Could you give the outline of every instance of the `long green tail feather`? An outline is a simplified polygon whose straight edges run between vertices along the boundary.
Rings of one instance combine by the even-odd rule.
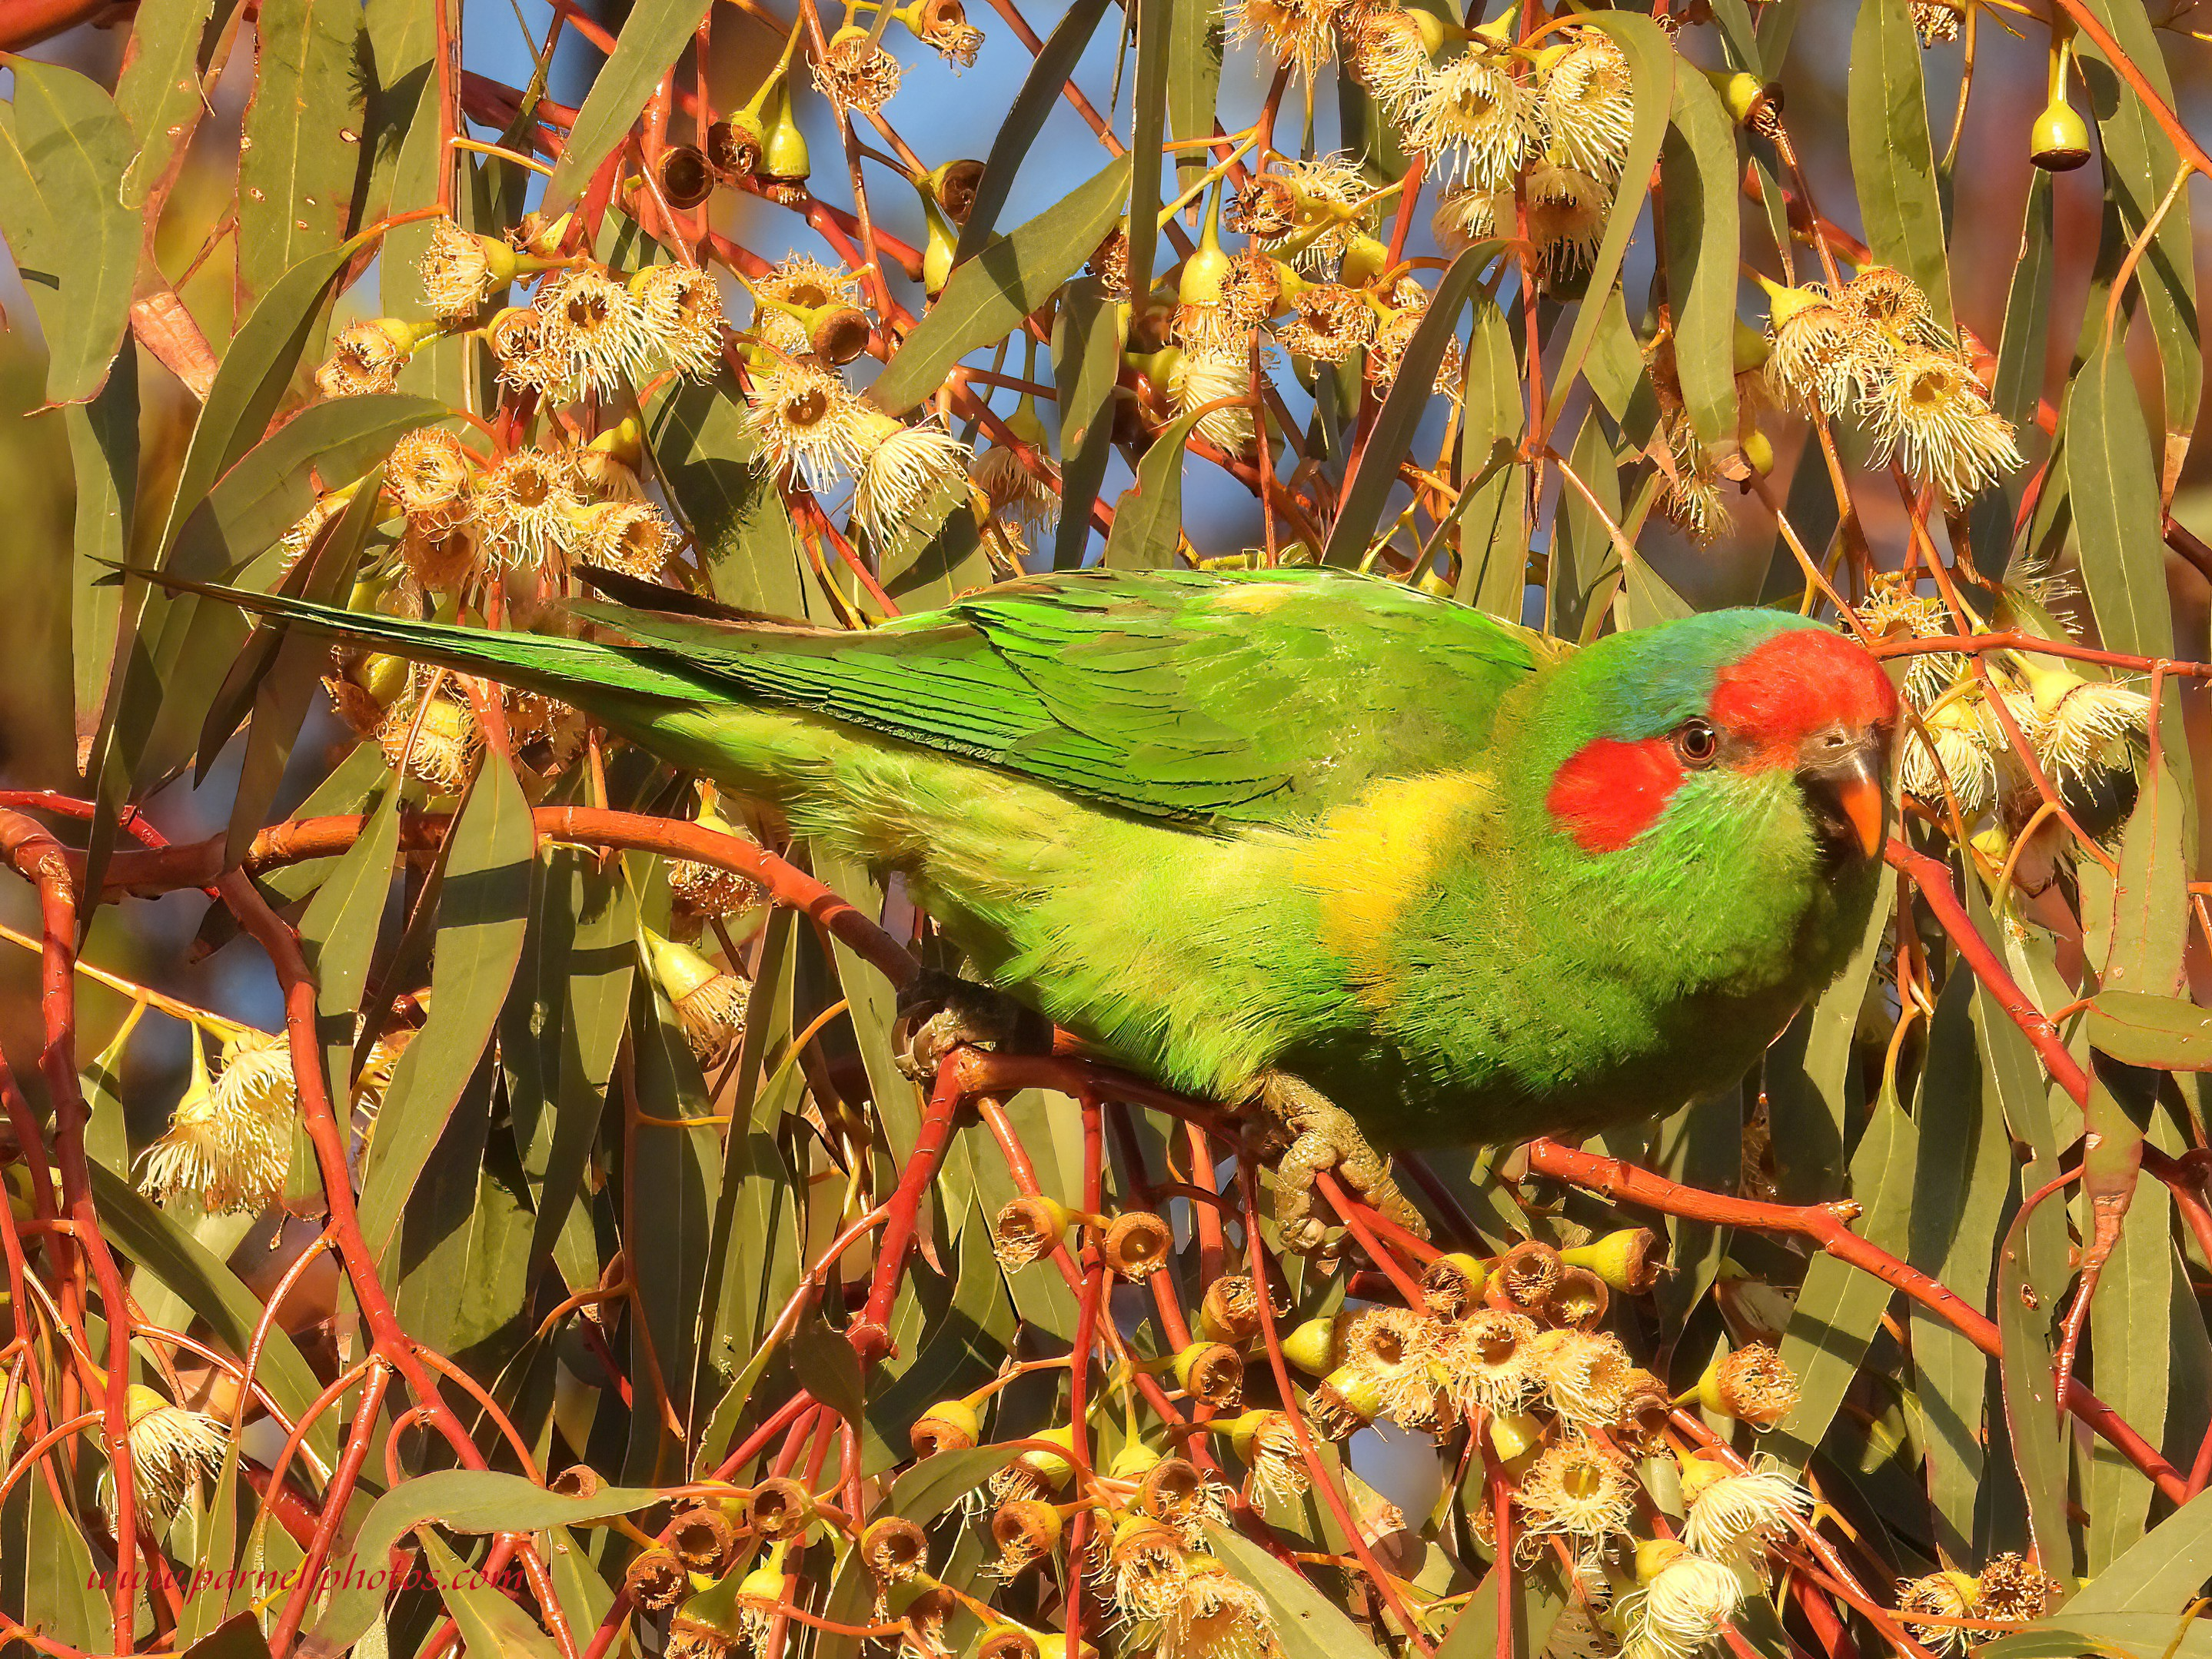
[[[247,611],[406,659],[552,696],[594,714],[609,712],[610,702],[640,697],[695,703],[715,695],[696,679],[672,670],[645,652],[587,641],[406,619],[374,612],[356,611],[283,595],[193,581],[163,573],[146,572],[147,578],[161,586],[232,604]]]

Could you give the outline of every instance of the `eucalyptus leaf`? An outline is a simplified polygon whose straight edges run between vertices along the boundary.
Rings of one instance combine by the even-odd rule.
[[[100,392],[125,335],[143,228],[137,213],[120,199],[122,176],[134,153],[130,131],[105,91],[84,76],[60,65],[10,58],[15,93],[0,125],[0,225],[46,337],[48,358],[46,397],[52,404],[82,403]]]
[[[1121,212],[1130,167],[1124,157],[1110,162],[1060,201],[953,269],[940,295],[890,359],[870,392],[874,401],[891,414],[903,413],[933,392],[951,368],[970,351],[1004,337],[1048,301],[1066,278],[1087,260]]]
[[[546,189],[547,209],[555,212],[574,203],[594,173],[635,123],[640,107],[678,58],[709,9],[713,0],[641,0],[629,11],[612,54],[593,79]]]
[[[1946,219],[1938,189],[1919,40],[1907,0],[1862,0],[1851,40],[1848,88],[1848,119],[1850,161],[1873,258],[1905,272],[1926,293],[1937,325],[1948,328],[1954,323]]]

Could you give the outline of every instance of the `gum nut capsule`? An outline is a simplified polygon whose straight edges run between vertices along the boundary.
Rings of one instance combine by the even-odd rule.
[[[909,1442],[918,1456],[929,1456],[939,1452],[969,1449],[980,1443],[981,1432],[980,1415],[974,1407],[963,1400],[948,1400],[932,1406],[909,1428]]]
[[[2085,119],[2065,100],[2055,100],[2039,113],[2031,131],[2031,159],[2037,167],[2051,172],[2066,172],[2082,167],[2090,158],[2090,137]]]
[[[1562,1263],[1595,1272],[1610,1290],[1629,1294],[1644,1294],[1655,1287],[1666,1268],[1666,1246],[1650,1229],[1621,1229],[1586,1244],[1561,1251]]]
[[[707,156],[712,167],[726,179],[732,179],[756,173],[760,167],[767,137],[757,118],[748,112],[739,112],[726,119],[711,125],[707,136]]]
[[[1461,1318],[1480,1303],[1489,1269],[1482,1261],[1469,1254],[1455,1252],[1439,1256],[1424,1269],[1419,1285],[1430,1311],[1441,1318],[1454,1320]]]
[[[901,1516],[886,1516],[871,1522],[862,1534],[860,1547],[863,1564],[879,1583],[900,1583],[916,1575],[927,1560],[927,1536],[921,1526]]]
[[[804,1531],[814,1517],[813,1498],[804,1486],[788,1478],[777,1477],[763,1481],[755,1488],[752,1502],[752,1519],[755,1528],[762,1537],[773,1540],[793,1537]]]
[[[662,154],[655,173],[661,192],[672,208],[687,210],[708,199],[716,183],[714,169],[703,152],[689,145],[678,145]]]

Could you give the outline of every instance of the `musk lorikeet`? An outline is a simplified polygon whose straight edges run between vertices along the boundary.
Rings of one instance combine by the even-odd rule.
[[[1739,1078],[1861,938],[1875,889],[1896,696],[1875,659],[1838,634],[1793,615],[1729,610],[1607,638],[1580,650],[1390,581],[1336,571],[1092,572],[1023,579],[860,634],[579,603],[591,638],[482,631],[223,591],[241,604],[383,651],[553,695],[665,758],[782,811],[793,832],[899,873],[980,974],[1111,1057],[1186,1091],[1264,1107],[1284,1145],[1277,1212],[1294,1248],[1319,1241],[1311,1175],[1331,1166],[1395,1217],[1419,1224],[1388,1177],[1388,1148],[1579,1135],[1610,1122],[1663,1114]]]

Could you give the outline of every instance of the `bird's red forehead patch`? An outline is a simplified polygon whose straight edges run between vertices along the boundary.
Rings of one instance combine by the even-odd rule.
[[[1636,743],[1601,738],[1586,744],[1558,769],[1547,794],[1547,805],[1553,820],[1586,853],[1617,852],[1628,846],[1658,817],[1683,778],[1683,769],[1667,738],[1656,738]]]
[[[1794,751],[1806,738],[1838,723],[1852,731],[1894,723],[1898,708],[1895,691],[1876,660],[1855,641],[1826,629],[1793,629],[1771,637],[1719,672],[1711,703],[1711,719],[1726,732],[1747,740],[1774,755]]]

